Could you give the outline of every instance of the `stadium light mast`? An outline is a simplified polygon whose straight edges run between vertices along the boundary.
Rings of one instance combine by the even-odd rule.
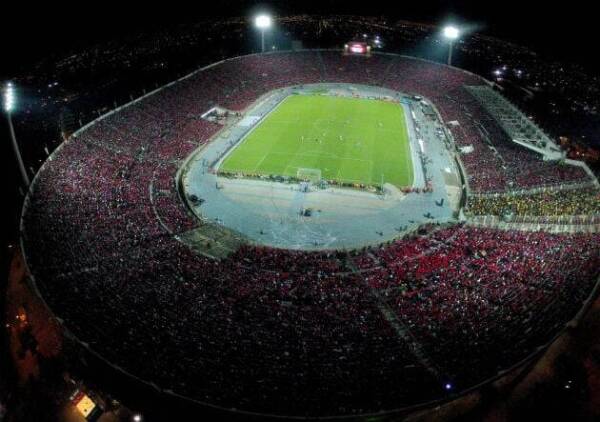
[[[255,25],[261,32],[261,49],[264,54],[265,51],[265,31],[272,26],[272,18],[268,15],[262,14],[255,17]]]
[[[449,24],[448,26],[444,27],[443,32],[444,37],[448,40],[449,44],[447,64],[450,66],[452,65],[452,59],[453,45],[455,40],[460,36],[460,32],[458,28]]]
[[[16,138],[12,120],[12,113],[15,107],[15,90],[12,82],[7,82],[3,90],[3,107],[6,114],[11,139],[14,152],[17,159],[19,168],[24,186],[28,188],[30,183],[29,178],[24,165],[18,144]]]

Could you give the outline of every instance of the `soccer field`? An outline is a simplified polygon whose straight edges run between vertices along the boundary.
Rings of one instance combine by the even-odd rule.
[[[296,177],[299,169],[320,169],[322,179],[379,186],[382,181],[400,187],[413,185],[413,169],[404,111],[400,104],[385,101],[316,95],[293,95],[288,97],[272,112],[226,157],[219,170],[230,173],[242,173],[246,175],[275,175]]]

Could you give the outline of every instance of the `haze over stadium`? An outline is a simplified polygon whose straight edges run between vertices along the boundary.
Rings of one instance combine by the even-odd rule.
[[[448,15],[426,25],[392,18],[328,14],[326,3],[320,16],[286,14],[265,6],[235,11],[238,16],[136,31],[49,57],[29,70],[11,70],[2,84],[3,114],[15,188],[9,278],[1,290],[5,330],[0,378],[0,420],[179,420],[183,418],[253,420],[325,419],[360,420],[546,419],[592,420],[600,415],[598,345],[600,262],[600,156],[596,131],[600,78],[589,68],[554,60],[486,34],[480,24]]]

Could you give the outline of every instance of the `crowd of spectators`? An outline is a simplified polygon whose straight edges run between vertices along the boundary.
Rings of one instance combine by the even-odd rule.
[[[559,315],[574,315],[588,294],[600,272],[598,235],[556,235],[540,232],[502,231],[489,229],[450,227],[426,235],[400,240],[371,253],[371,268],[363,264],[365,280],[392,304],[398,318],[428,351],[433,362],[456,382],[475,381],[484,367],[490,374],[517,361],[519,354],[540,344],[561,326]]]
[[[531,194],[509,194],[478,196],[470,196],[468,204],[468,211],[475,215],[494,215],[501,216],[506,215],[551,216],[571,216],[594,215],[600,214],[600,189],[593,187],[588,188],[563,190],[554,190]]]
[[[241,58],[217,64],[105,118],[64,143],[41,169],[27,199],[23,219],[23,244],[30,269],[45,300],[73,334],[111,362],[138,377],[175,392],[223,407],[278,414],[323,416],[375,412],[439,398],[482,381],[522,359],[551,338],[575,314],[589,294],[600,272],[600,236],[592,234],[557,235],[541,232],[502,231],[458,226],[428,229],[419,234],[355,253],[297,252],[246,245],[220,262],[194,253],[177,237],[201,223],[189,214],[178,194],[174,175],[185,156],[219,129],[199,116],[213,105],[241,111],[258,96],[283,85],[340,80],[376,84],[432,98],[447,119],[466,121],[460,99],[449,98],[464,83],[481,83],[478,77],[431,63],[392,56],[375,56],[372,67],[364,59],[342,57],[336,53],[303,52]],[[478,179],[478,170],[486,177],[497,172],[505,189],[512,169],[494,170],[499,158],[490,151],[484,164],[466,160],[473,187],[497,189],[490,179]],[[540,181],[562,182],[572,176],[547,176],[558,167],[535,164],[519,174],[537,173]],[[474,131],[470,141],[480,153],[490,149]],[[514,147],[507,146],[501,157],[509,164]]]
[[[472,152],[462,153],[460,157],[466,168],[468,182],[472,191],[477,193],[490,192],[502,192],[548,186],[575,184],[590,181],[589,177],[583,168],[554,161],[544,161],[542,156],[512,142],[493,117],[486,112],[481,104],[461,86],[447,93],[447,107],[442,106],[441,111],[447,121],[453,121],[459,124],[449,126],[458,148],[472,148]]]

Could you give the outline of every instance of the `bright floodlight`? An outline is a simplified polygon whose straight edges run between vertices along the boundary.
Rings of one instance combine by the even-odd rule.
[[[444,36],[449,39],[452,40],[457,39],[459,36],[459,29],[453,26],[446,26],[443,31]]]
[[[4,108],[6,112],[10,112],[14,109],[15,99],[14,87],[12,83],[8,82],[5,87],[4,90],[4,95],[3,102]]]
[[[267,15],[260,15],[255,18],[255,25],[260,29],[265,29],[270,27],[272,22],[271,17]]]

